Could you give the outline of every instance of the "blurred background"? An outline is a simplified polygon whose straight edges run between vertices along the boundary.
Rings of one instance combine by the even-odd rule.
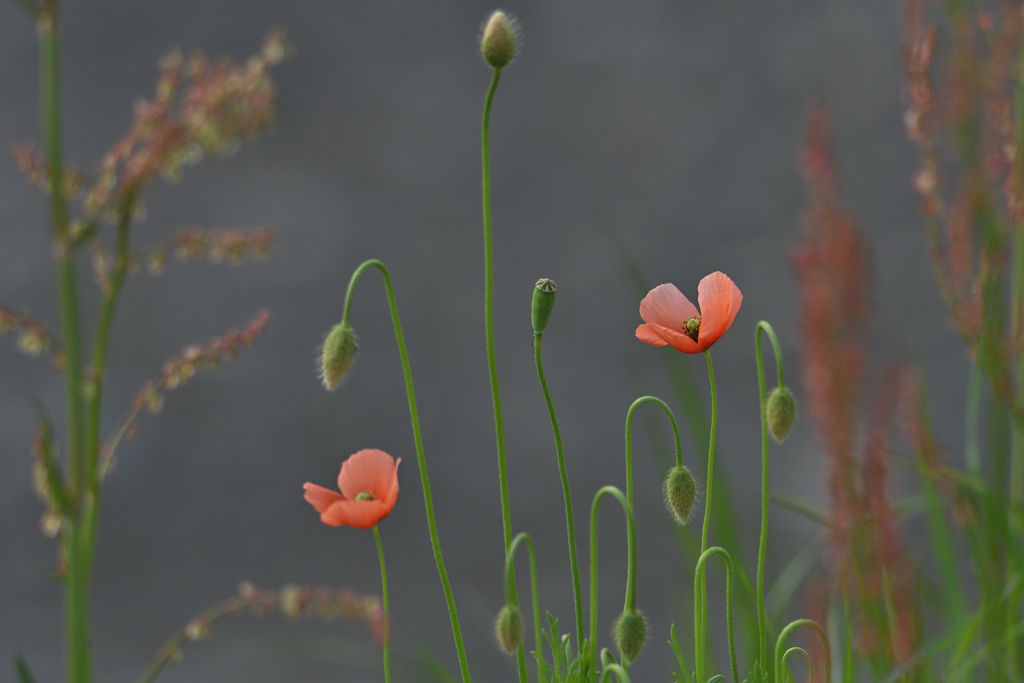
[[[340,318],[348,275],[365,258],[380,258],[391,268],[411,356],[442,544],[460,611],[472,672],[485,680],[513,679],[514,663],[493,642],[491,621],[505,599],[498,477],[484,344],[478,122],[489,75],[476,50],[480,25],[494,6],[480,2],[179,0],[173,3],[65,2],[63,26],[67,162],[89,172],[131,125],[133,102],[152,95],[159,58],[175,47],[244,60],[274,27],[285,27],[296,52],[273,72],[280,91],[276,126],[230,158],[187,168],[179,184],[157,183],[144,197],[149,216],[132,237],[139,248],[166,241],[178,227],[271,226],[278,244],[267,261],[237,267],[172,264],[163,276],[133,275],[126,284],[113,335],[105,424],[111,428],[144,380],[157,376],[164,360],[271,309],[270,329],[242,358],[169,394],[161,416],[142,416],[137,437],[122,444],[106,486],[92,595],[96,680],[135,681],[167,637],[210,604],[234,594],[243,578],[270,589],[291,581],[380,593],[380,575],[371,533],[325,527],[301,496],[304,481],[333,484],[342,460],[360,448],[377,447],[403,458],[399,504],[380,526],[391,580],[393,653],[413,656],[424,647],[457,671],[448,617],[430,549],[397,351],[380,279],[369,273],[358,292],[352,320],[362,342],[358,363],[339,391],[324,392],[313,363],[323,336]],[[513,529],[531,532],[538,543],[542,604],[570,630],[573,616],[561,492],[549,424],[531,356],[530,296],[539,276],[558,282],[558,302],[545,338],[545,366],[561,424],[575,500],[582,571],[590,496],[605,483],[624,487],[622,435],[626,409],[643,392],[662,396],[682,415],[659,356],[674,353],[635,340],[639,303],[601,226],[616,225],[625,247],[652,283],[673,282],[694,301],[698,280],[715,269],[729,273],[746,297],[733,329],[713,348],[721,403],[717,463],[728,475],[748,573],[755,570],[759,506],[759,425],[752,331],[760,318],[776,326],[799,401],[797,288],[789,260],[807,193],[797,162],[808,102],[821,97],[831,106],[842,194],[870,242],[873,261],[872,368],[893,356],[917,359],[929,377],[934,424],[942,445],[961,444],[966,359],[931,278],[911,180],[917,157],[901,126],[900,4],[884,0],[783,0],[765,5],[725,2],[518,2],[505,6],[523,24],[523,50],[503,76],[492,119],[497,351],[505,409]],[[45,360],[28,360],[9,337],[0,341],[0,681],[13,679],[12,657],[22,652],[41,681],[58,681],[63,671],[61,589],[52,579],[56,546],[38,531],[43,507],[32,492],[29,446],[35,432],[33,400],[40,399],[63,425],[63,383]],[[219,621],[214,640],[190,646],[160,680],[380,680],[378,657],[362,624],[296,624],[268,615]],[[660,499],[660,477],[647,432],[637,423],[634,454],[640,555],[638,604],[650,620],[648,646],[633,668],[638,681],[667,673],[675,660],[665,642],[671,622],[687,623],[693,584]],[[6,157],[0,164],[0,300],[58,327],[45,200]],[[0,140],[38,139],[38,59],[34,27],[12,2],[0,3]],[[825,503],[822,444],[808,419],[773,454],[772,488]],[[614,510],[601,516],[601,634],[620,611],[626,569],[624,524]],[[820,531],[788,510],[772,507],[768,582]],[[704,360],[684,358],[705,401],[708,394]],[[87,321],[98,299],[83,266]],[[707,457],[683,434],[686,463]],[[798,589],[785,613],[805,613],[805,592]],[[720,622],[710,638],[725,642]]]

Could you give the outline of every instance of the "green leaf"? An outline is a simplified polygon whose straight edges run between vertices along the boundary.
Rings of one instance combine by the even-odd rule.
[[[16,656],[15,667],[20,683],[35,683],[35,679],[32,674],[24,658],[20,655]]]
[[[812,503],[803,499],[785,494],[771,494],[771,501],[776,504],[798,514],[827,528],[830,526],[827,516],[822,510]]]

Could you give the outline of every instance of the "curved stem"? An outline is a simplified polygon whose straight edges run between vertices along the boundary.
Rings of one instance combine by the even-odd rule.
[[[625,668],[623,666],[616,664],[609,664],[604,667],[601,676],[600,683],[605,683],[613,672],[614,673],[618,682],[619,683],[631,683]]]
[[[701,555],[696,565],[694,587],[696,601],[706,577],[706,562],[711,556],[716,554],[721,556],[725,563],[726,569],[726,592],[727,632],[730,661],[734,683],[739,683],[738,665],[735,652],[733,618],[733,562],[731,556],[725,549],[716,546],[705,550]],[[695,621],[695,647],[696,681],[704,681],[704,652],[706,640],[706,621]]]
[[[529,555],[533,615],[536,650],[539,654],[543,654],[542,644],[543,646],[540,614],[538,584],[536,567],[535,548],[531,537],[526,532],[521,532],[514,537],[507,553],[505,572],[506,592],[506,600],[515,588],[514,563],[515,553],[520,543],[525,541],[528,547]],[[540,660],[538,658],[538,683],[546,683],[546,674]],[[524,648],[521,643],[520,649]]]
[[[570,487],[565,465],[563,446],[556,414],[544,373],[542,358],[542,335],[534,334],[534,348],[535,362],[539,380],[543,391],[554,435],[559,472],[562,485],[565,508],[571,572],[573,584],[577,635],[577,654],[581,651],[584,636],[583,613],[580,578],[579,573],[573,509]]]
[[[374,524],[373,528],[378,550],[380,562],[382,582],[382,594],[384,617],[383,648],[384,652],[384,667],[385,683],[390,683],[389,645],[390,643],[390,617],[386,568],[384,554],[378,526]]]
[[[621,491],[615,486],[604,486],[595,494],[591,508],[590,531],[590,645],[594,652],[594,671],[597,671],[599,650],[597,646],[597,515],[600,502],[605,496],[610,494],[618,500],[626,516],[627,526],[628,559],[627,570],[627,583],[625,597],[624,612],[636,610],[635,590],[636,562],[635,521],[632,506]]]
[[[512,537],[502,408],[494,341],[493,302],[493,257],[490,180],[489,125],[493,100],[501,75],[501,69],[494,69],[492,80],[486,95],[483,113],[481,134],[482,150],[482,194],[485,264],[485,331],[490,382],[491,386],[499,467],[499,478],[504,542],[507,554]],[[526,681],[525,658],[521,650],[517,655],[520,680]],[[513,583],[513,592],[509,604],[518,607],[518,597]]]
[[[775,650],[775,679],[777,683],[781,683],[783,679],[783,649],[786,639],[791,632],[797,628],[805,626],[814,629],[820,637],[824,650],[825,681],[831,681],[831,653],[829,639],[827,633],[816,621],[809,619],[800,619],[792,622],[785,627],[778,637]]]
[[[773,347],[777,369],[779,387],[785,387],[781,350],[777,338],[771,325],[765,321],[760,321],[755,328],[755,343],[759,394],[762,450],[762,487],[761,526],[758,556],[757,579],[757,608],[759,639],[759,661],[764,671],[769,672],[769,683],[773,680],[772,667],[768,659],[767,630],[764,600],[764,571],[767,542],[769,502],[769,441],[766,406],[767,398],[762,349],[762,331],[767,333]]]
[[[717,425],[717,392],[713,364],[709,350],[704,350],[707,363],[711,393],[712,409],[711,426],[709,434],[709,450],[706,474],[706,490],[705,511],[702,531],[701,548],[701,554],[707,549],[707,545],[711,511],[714,475],[714,456]],[[707,606],[706,583],[705,576],[700,576],[700,591],[695,597],[694,609],[700,613],[701,624],[707,622]],[[702,635],[700,646],[702,660],[705,648],[705,643]]]
[[[794,646],[787,649],[782,657],[783,667],[784,672],[786,668],[786,662],[791,654],[799,653],[803,655],[808,667],[809,673],[808,681],[814,681],[814,672],[813,661],[809,654],[802,648]]]
[[[424,451],[415,393],[407,351],[390,275],[385,265],[380,260],[368,260],[359,266],[350,279],[344,305],[343,322],[347,323],[350,317],[351,303],[356,285],[364,272],[370,268],[377,268],[383,276],[392,320],[400,355],[405,383],[410,416],[432,547],[438,571],[445,594],[458,655],[463,683],[467,683],[471,680],[456,607],[439,542],[431,490]]]
[[[627,412],[625,434],[626,479],[627,497],[631,504],[633,503],[633,493],[632,442],[632,428],[635,410],[644,403],[654,403],[661,407],[667,416],[671,424],[675,441],[676,459],[676,467],[682,467],[682,456],[680,435],[677,421],[669,406],[662,400],[653,396],[643,396],[634,401]]]

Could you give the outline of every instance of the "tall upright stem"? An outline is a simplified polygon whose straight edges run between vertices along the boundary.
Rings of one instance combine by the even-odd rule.
[[[370,268],[377,268],[383,276],[396,339],[400,354],[420,476],[433,552],[445,595],[457,650],[463,683],[470,683],[471,680],[455,602],[445,566],[438,536],[430,484],[424,452],[416,398],[406,346],[389,271],[380,260],[368,260],[359,266],[351,277],[344,303],[343,324],[348,324],[355,287],[364,272]]]
[[[501,69],[494,69],[492,80],[486,95],[482,121],[482,194],[485,264],[485,328],[488,364],[494,414],[499,471],[499,477],[504,544],[507,554],[512,538],[502,407],[496,359],[494,339],[493,304],[493,257],[490,178],[489,123],[493,99],[501,76]],[[525,677],[525,658],[520,652],[517,656],[520,677]],[[513,580],[510,604],[518,608],[518,598]]]
[[[714,473],[714,456],[717,425],[717,392],[713,364],[709,350],[704,350],[707,363],[712,403],[712,411],[711,426],[709,436],[709,449],[707,470],[705,510],[702,533],[701,548],[702,555],[707,549],[708,536],[712,503],[712,492]],[[700,612],[701,624],[707,624],[707,609],[706,576],[701,575],[699,579],[700,589],[696,598],[700,599],[693,607]],[[706,629],[702,629],[699,640],[701,641],[698,645],[701,649],[702,655],[706,647]]]
[[[727,635],[731,669],[734,683],[740,683],[735,647],[733,619],[733,562],[731,557],[725,549],[716,546],[709,548],[703,552],[698,561],[695,571],[695,598],[703,580],[706,576],[706,562],[711,556],[716,554],[722,557],[726,567],[726,591]],[[696,681],[705,681],[705,652],[702,646],[705,641],[706,622],[695,622],[695,633],[699,635],[695,639],[695,653]]]
[[[774,668],[768,658],[767,629],[764,601],[764,571],[767,543],[769,499],[769,442],[767,412],[767,398],[762,349],[762,331],[767,333],[772,344],[775,356],[778,376],[778,387],[785,387],[781,350],[777,338],[771,325],[765,321],[760,321],[755,329],[755,344],[758,379],[762,446],[762,510],[757,573],[757,599],[759,642],[759,664],[768,676],[770,683],[774,682]]]
[[[542,334],[535,334],[534,345],[535,363],[539,379],[544,395],[554,435],[559,472],[562,484],[566,518],[571,572],[573,585],[577,635],[577,653],[581,652],[584,635],[583,610],[582,606],[581,585],[579,574],[572,499],[570,487],[565,464],[563,446],[556,414],[544,373],[542,358]]]
[[[374,524],[373,528],[378,550],[380,563],[382,582],[382,595],[384,618],[383,649],[385,683],[390,683],[390,668],[389,657],[390,635],[390,620],[388,590],[385,560],[381,539],[378,526]]]
[[[52,227],[57,263],[57,279],[62,339],[65,352],[66,397],[68,414],[68,477],[69,489],[76,512],[66,522],[62,537],[66,568],[64,580],[66,632],[67,679],[73,683],[88,683],[92,680],[88,609],[88,574],[82,565],[80,516],[78,509],[86,483],[84,456],[83,404],[81,394],[82,368],[76,262],[74,250],[68,235],[68,220],[65,194],[62,141],[59,27],[58,0],[48,0],[41,5],[37,23],[40,47],[41,105],[41,125],[49,178]]]

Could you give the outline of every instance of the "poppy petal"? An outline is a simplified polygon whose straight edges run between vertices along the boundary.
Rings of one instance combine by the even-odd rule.
[[[742,304],[742,294],[729,277],[720,272],[715,272],[703,278],[698,287],[698,298],[701,308],[702,319],[698,339],[701,350],[708,348],[718,340],[731,326]]]
[[[651,325],[652,330],[657,334],[667,343],[677,350],[686,353],[700,353],[703,349],[690,336],[681,332],[658,325]]]
[[[636,334],[637,338],[649,344],[659,347],[668,345],[668,342],[663,339],[654,329],[655,326],[651,324],[644,324],[637,327]]]
[[[654,288],[645,296],[640,305],[640,314],[644,322],[655,324],[674,330],[682,330],[686,321],[698,315],[698,311],[688,299],[672,283],[666,283]]]
[[[385,503],[389,505],[389,511],[395,505],[399,491],[398,477],[397,476],[398,467],[401,462],[401,457],[395,460],[392,478],[386,495],[381,498]]]
[[[378,500],[386,497],[393,478],[396,476],[394,459],[388,454],[378,449],[363,449],[350,456],[342,465],[338,481],[339,488],[346,498],[353,500],[361,493],[367,492],[373,494]]]
[[[333,491],[312,483],[308,482],[304,484],[305,498],[318,512],[322,514],[333,504],[344,499],[342,495],[337,492]]]
[[[394,504],[388,505],[383,500],[362,501],[342,499],[331,505],[321,516],[322,523],[332,526],[340,526],[347,525],[357,528],[368,528],[372,527],[389,514]]]

